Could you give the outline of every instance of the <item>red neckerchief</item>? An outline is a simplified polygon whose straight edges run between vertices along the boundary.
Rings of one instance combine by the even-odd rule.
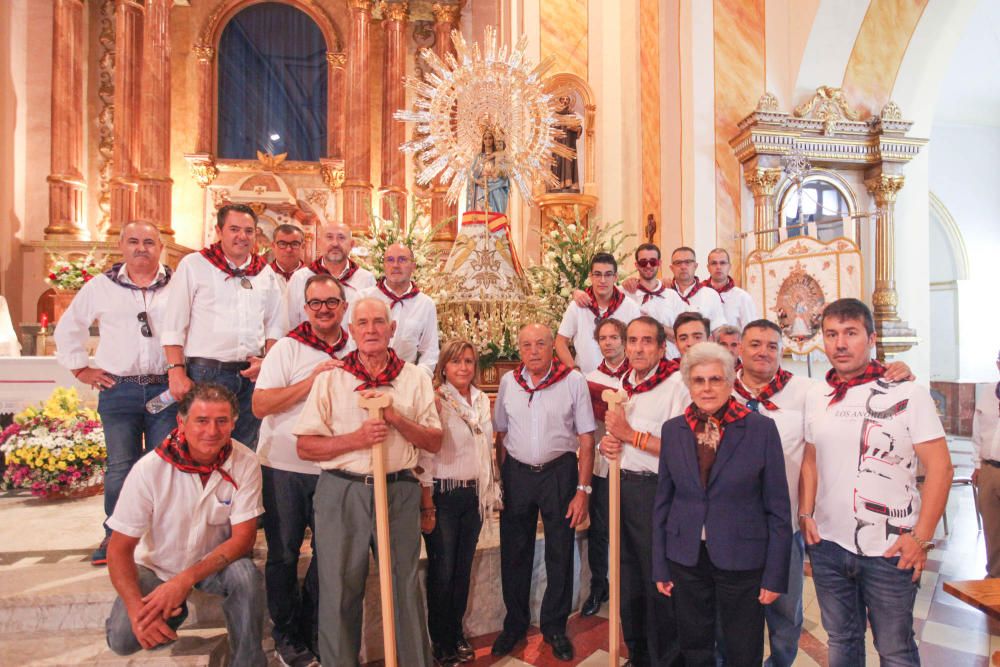
[[[397,378],[404,367],[405,363],[395,352],[392,348],[388,348],[388,361],[385,367],[378,375],[373,378],[361,362],[359,351],[355,349],[343,358],[343,369],[362,382],[354,391],[373,389],[382,386],[389,386]]]
[[[690,305],[690,299],[699,291],[704,287],[704,282],[699,281],[695,275],[694,279],[694,283],[690,291],[687,296],[682,295],[675,281],[672,283],[672,287],[684,303]]]
[[[287,336],[303,344],[327,354],[332,358],[337,359],[336,353],[344,349],[349,339],[346,329],[341,329],[341,335],[339,339],[335,344],[331,346],[314,334],[310,322],[305,321],[289,332]]]
[[[606,360],[602,359],[597,369],[600,372],[604,373],[604,374],[617,379],[621,379],[631,368],[627,357],[625,357],[617,369],[613,370],[608,366]]]
[[[710,278],[702,282],[702,286],[710,287],[715,290],[720,294],[722,294],[733,289],[735,287],[735,283],[732,277],[728,277],[727,282],[722,288],[718,288],[713,285]]]
[[[641,283],[637,286],[637,290],[643,293],[642,304],[644,304],[656,297],[663,298],[662,295],[669,287],[661,281],[660,286],[657,290],[650,290],[642,285]]]
[[[655,370],[649,377],[638,384],[633,386],[629,379],[629,374],[621,378],[622,388],[630,398],[634,395],[648,392],[656,387],[668,378],[679,369],[679,364],[673,360],[669,360],[664,358],[659,361]]]
[[[388,288],[385,283],[385,277],[377,279],[376,286],[391,302],[390,308],[400,305],[405,301],[416,297],[420,291],[416,284],[411,281],[409,290],[401,296],[396,295],[393,291]]]
[[[346,267],[340,276],[335,276],[341,283],[348,281],[359,270],[359,265],[349,258]],[[313,273],[317,274],[332,275],[322,262],[322,258],[318,258],[307,266]]]
[[[771,411],[776,411],[780,408],[769,399],[781,391],[792,377],[792,373],[780,368],[779,368],[776,374],[764,388],[755,396],[746,388],[741,379],[738,379],[734,386],[735,392],[748,401],[752,400],[756,400],[767,409]]]
[[[163,276],[158,276],[151,284],[146,287],[139,287],[133,283],[122,280],[119,275],[124,262],[115,263],[110,269],[104,271],[104,275],[115,284],[128,289],[140,291],[154,291],[168,284],[172,276],[172,269],[168,266],[164,266],[165,272]]]
[[[597,300],[592,287],[589,287],[585,290],[591,302],[587,307],[595,316],[599,320],[605,319],[612,316],[624,301],[625,296],[623,292],[616,287],[614,287],[608,308],[602,314],[597,304]]]
[[[238,489],[238,485],[228,472],[222,469],[222,465],[228,460],[234,449],[231,440],[221,449],[215,461],[208,465],[196,463],[191,456],[186,437],[175,428],[155,450],[158,456],[175,468],[186,473],[198,474],[204,487],[213,471],[218,471],[221,477]]]
[[[720,442],[724,432],[725,426],[740,420],[751,414],[750,410],[741,404],[734,398],[730,397],[726,405],[718,411],[711,415],[705,412],[692,403],[685,409],[684,416],[687,423],[693,432],[697,434],[699,429],[714,421],[719,431]]]
[[[246,276],[256,276],[267,266],[267,262],[260,255],[252,254],[249,264],[246,268],[240,269],[231,267],[221,247],[221,242],[217,242],[199,251],[201,255],[207,259],[213,266],[232,278],[242,278]]]
[[[523,362],[518,365],[514,372],[514,378],[517,383],[529,396],[528,400],[530,405],[535,393],[551,386],[562,380],[570,374],[571,369],[563,364],[559,359],[553,358],[550,369],[546,376],[534,387],[529,387],[527,380],[522,376],[525,369]]]
[[[847,381],[843,381],[839,380],[835,369],[831,368],[826,375],[826,382],[835,390],[826,396],[833,396],[828,405],[832,405],[843,399],[850,388],[880,379],[886,373],[886,368],[883,364],[876,360],[871,360],[861,374]]]
[[[293,269],[289,271],[286,271],[280,267],[276,260],[272,260],[272,261],[269,265],[275,273],[283,277],[286,281],[290,279],[293,273],[303,266],[303,263],[300,261],[298,266]]]

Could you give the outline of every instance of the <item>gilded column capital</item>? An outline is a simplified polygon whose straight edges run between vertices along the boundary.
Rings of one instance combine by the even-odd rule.
[[[781,178],[783,170],[779,167],[771,168],[759,168],[745,170],[745,181],[755,197],[766,196],[774,196],[777,185]]]
[[[400,2],[388,2],[385,0],[381,0],[380,5],[380,9],[384,20],[391,21],[403,21],[407,20],[408,14],[408,4],[406,1]]]
[[[342,187],[345,179],[344,167],[342,161],[321,161],[321,177],[325,185],[331,190],[337,190]]]
[[[903,187],[905,180],[904,175],[882,174],[864,180],[866,188],[875,199],[876,205],[883,206],[895,203],[898,191]]]
[[[185,154],[184,156],[189,165],[190,172],[194,180],[203,188],[211,185],[218,175],[218,169],[213,155],[204,153],[197,153],[193,154]]]
[[[347,61],[347,54],[342,52],[326,52],[326,58],[328,63],[331,67],[338,68],[345,68]]]
[[[205,45],[195,45],[192,50],[199,62],[209,63],[214,59],[215,51],[213,47]]]
[[[437,23],[449,23],[454,25],[458,23],[461,11],[461,5],[457,4],[448,4],[439,2],[435,2],[432,6],[431,10]]]
[[[370,13],[372,9],[372,0],[348,0],[348,5],[350,9]]]

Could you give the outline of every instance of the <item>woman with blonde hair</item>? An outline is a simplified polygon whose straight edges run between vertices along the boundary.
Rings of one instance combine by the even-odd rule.
[[[444,436],[441,451],[421,459],[422,479],[434,481],[432,487],[426,487],[422,502],[421,519],[428,558],[427,584],[428,624],[436,661],[443,665],[452,665],[473,660],[474,652],[465,638],[462,624],[467,605],[473,559],[484,519],[492,520],[500,500],[500,488],[493,455],[493,435],[489,397],[475,386],[474,381],[479,357],[473,345],[466,340],[453,340],[443,344],[433,377]]]

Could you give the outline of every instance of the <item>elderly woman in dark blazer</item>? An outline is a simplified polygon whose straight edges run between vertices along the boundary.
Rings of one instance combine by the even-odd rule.
[[[719,344],[706,342],[691,347],[681,361],[681,374],[693,400],[683,415],[667,421],[662,428],[658,486],[654,505],[653,528],[653,576],[661,593],[674,599],[680,646],[687,667],[715,666],[716,618],[720,621],[727,666],[760,666],[763,658],[764,606],[774,601],[787,587],[791,542],[790,505],[781,444],[774,421],[748,410],[731,397],[735,377],[733,356]]]

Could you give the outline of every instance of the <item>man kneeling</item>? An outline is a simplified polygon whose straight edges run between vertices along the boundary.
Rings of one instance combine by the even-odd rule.
[[[178,406],[178,426],[154,452],[140,460],[129,473],[109,525],[113,532],[108,549],[108,571],[118,595],[106,624],[108,646],[122,656],[144,649],[151,649],[176,639],[176,630],[187,616],[186,599],[193,588],[222,597],[232,665],[262,666],[267,664],[261,645],[263,617],[263,579],[249,556],[257,534],[256,517],[264,512],[261,501],[261,472],[255,453],[230,437],[238,414],[238,401],[228,389],[214,384],[196,384]]]

